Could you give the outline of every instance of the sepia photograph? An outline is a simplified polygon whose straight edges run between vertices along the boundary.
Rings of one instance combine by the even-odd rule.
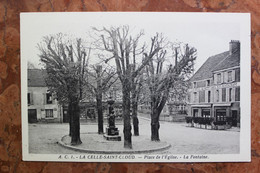
[[[93,162],[246,162],[251,161],[250,134],[251,111],[250,30],[250,13],[188,13],[154,12],[53,12],[51,13],[20,13],[21,47],[21,88],[23,160],[28,161]]]

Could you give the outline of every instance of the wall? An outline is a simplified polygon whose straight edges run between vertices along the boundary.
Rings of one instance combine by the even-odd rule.
[[[28,93],[32,94],[32,105],[31,103],[28,107],[28,109],[36,109],[37,111],[37,119],[38,121],[51,122],[62,122],[62,115],[61,106],[59,106],[57,100],[55,99],[52,100],[52,104],[47,104],[46,101],[46,93],[48,93],[48,88],[46,87],[28,87]],[[49,109],[53,110],[53,118],[46,118],[46,114],[44,110]]]

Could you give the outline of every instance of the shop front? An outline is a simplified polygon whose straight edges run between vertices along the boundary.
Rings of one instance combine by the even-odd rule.
[[[203,117],[208,118],[212,116],[211,111],[212,113],[211,109],[212,109],[210,104],[206,105],[192,105],[191,107],[192,117]]]

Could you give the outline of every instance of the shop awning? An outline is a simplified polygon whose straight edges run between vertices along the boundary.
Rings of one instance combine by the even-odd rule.
[[[191,105],[191,107],[211,107],[211,105]]]
[[[218,106],[220,107],[227,106],[225,107],[230,106],[231,106],[231,103],[221,103],[217,104],[213,104],[214,107]]]

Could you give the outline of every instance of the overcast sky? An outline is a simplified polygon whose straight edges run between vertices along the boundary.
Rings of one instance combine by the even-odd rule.
[[[54,34],[61,32],[70,34],[87,39],[87,34],[93,26],[99,28],[104,26],[108,27],[112,26],[129,25],[134,35],[142,29],[144,30],[146,39],[154,36],[156,32],[162,33],[167,37],[169,41],[178,41],[186,43],[196,48],[198,52],[195,67],[195,71],[205,62],[208,57],[229,50],[229,42],[232,40],[239,40],[240,33],[239,16],[234,14],[208,13],[150,13],[97,13],[93,12],[87,13],[23,13],[21,16],[21,33],[22,61],[26,58],[38,68],[39,61],[37,43],[41,42],[43,36]]]

